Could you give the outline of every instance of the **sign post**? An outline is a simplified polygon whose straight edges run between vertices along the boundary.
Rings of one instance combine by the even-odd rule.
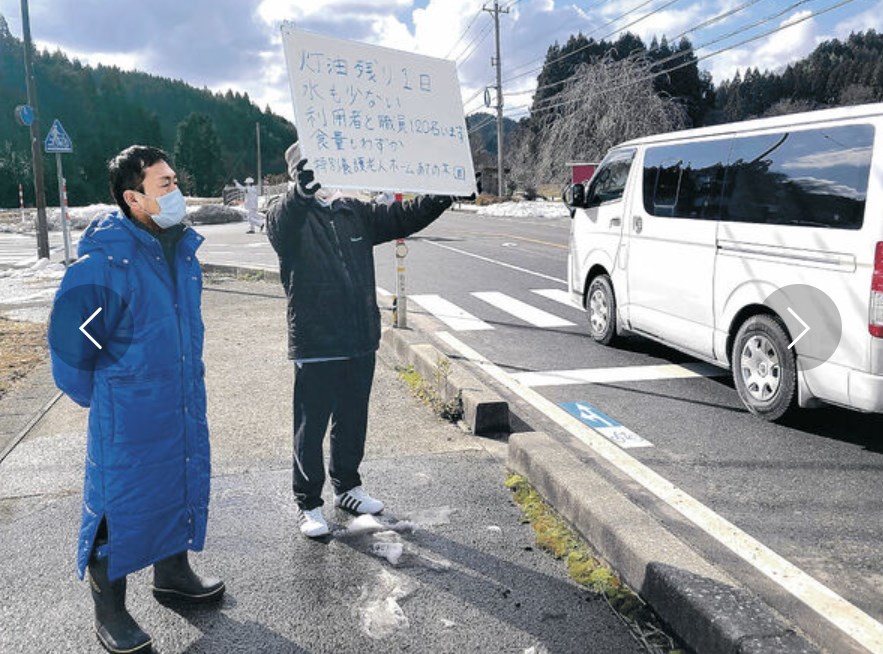
[[[26,223],[26,219],[25,215],[23,195],[23,188],[21,183],[19,183],[18,188],[19,194],[20,208],[20,212],[21,220],[22,224]]]
[[[59,210],[63,233],[65,255],[64,260],[67,266],[71,259],[71,245],[69,219],[68,217],[65,187],[61,158],[61,153],[69,153],[73,152],[72,142],[59,120],[55,119],[44,142],[44,149],[46,153],[55,153],[58,182]]]

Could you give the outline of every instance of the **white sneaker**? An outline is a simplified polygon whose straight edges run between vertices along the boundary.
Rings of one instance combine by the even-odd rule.
[[[310,510],[300,510],[298,518],[299,528],[302,534],[308,537],[313,538],[327,535],[330,531],[328,524],[323,515],[321,507],[317,507]]]
[[[334,494],[334,504],[335,506],[357,514],[375,514],[379,513],[383,510],[384,506],[383,502],[371,497],[361,486],[357,486],[341,494]]]

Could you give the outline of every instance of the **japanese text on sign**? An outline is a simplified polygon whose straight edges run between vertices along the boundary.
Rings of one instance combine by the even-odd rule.
[[[322,184],[329,187],[462,195],[468,195],[475,191],[474,172],[456,70],[454,62],[353,42],[330,38],[296,29],[285,23],[282,34],[301,149]]]

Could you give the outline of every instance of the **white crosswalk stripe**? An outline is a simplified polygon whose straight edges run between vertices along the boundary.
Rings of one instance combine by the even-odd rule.
[[[494,306],[499,309],[521,320],[537,327],[545,328],[574,326],[574,323],[542,310],[503,293],[497,292],[475,292],[471,295]]]
[[[493,326],[485,322],[438,295],[428,294],[408,295],[410,300],[417,304],[456,331],[493,330]]]
[[[558,289],[532,289],[531,292],[569,307],[575,309],[582,311],[582,307],[572,301],[570,295],[566,290]]]
[[[692,363],[583,369],[538,371],[512,374],[512,377],[524,385],[530,387],[574,385],[579,384],[605,384],[704,377],[725,376],[730,374],[724,369],[701,362],[690,362]]]
[[[0,267],[6,268],[14,266],[20,266],[36,262],[37,252],[36,237],[32,235],[27,235],[8,233],[0,233]],[[50,236],[50,259],[62,261],[64,250],[62,236],[53,232]],[[77,238],[73,236],[72,250],[76,253]]]

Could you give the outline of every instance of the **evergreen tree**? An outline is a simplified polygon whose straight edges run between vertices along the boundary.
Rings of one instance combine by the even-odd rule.
[[[223,171],[220,145],[212,119],[204,113],[192,113],[178,127],[174,155],[174,161],[184,193],[205,197],[219,195],[223,184]]]

